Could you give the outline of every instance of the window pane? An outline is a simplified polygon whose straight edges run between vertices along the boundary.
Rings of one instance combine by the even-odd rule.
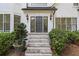
[[[20,22],[20,16],[16,15],[14,15],[14,30]]]
[[[77,18],[72,18],[72,31],[76,31],[77,29]]]
[[[9,32],[10,30],[10,14],[4,14],[4,32]]]
[[[67,30],[71,31],[71,18],[67,18]]]
[[[31,3],[31,6],[34,7],[46,7],[47,5],[47,3]]]
[[[56,21],[56,29],[60,29],[60,18],[56,18],[55,23]]]
[[[0,32],[3,31],[3,16],[4,15],[0,14]]]
[[[43,17],[44,23],[44,32],[47,32],[48,30],[48,17],[46,16]]]
[[[61,30],[66,30],[66,27],[65,18],[61,18]]]
[[[36,19],[33,15],[31,18],[31,32],[35,32],[35,19]]]

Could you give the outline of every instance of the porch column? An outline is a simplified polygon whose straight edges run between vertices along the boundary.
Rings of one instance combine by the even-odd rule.
[[[14,31],[14,14],[12,14],[14,13],[10,14],[10,32]]]
[[[79,12],[78,10],[77,17],[77,30],[79,30]]]

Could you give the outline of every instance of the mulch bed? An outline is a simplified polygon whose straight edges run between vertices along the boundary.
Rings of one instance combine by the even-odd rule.
[[[63,50],[61,55],[64,56],[79,56],[79,46],[75,44],[68,44],[66,48]]]
[[[17,50],[13,48],[9,50],[9,54],[6,56],[24,56],[25,54],[25,52],[17,51]]]

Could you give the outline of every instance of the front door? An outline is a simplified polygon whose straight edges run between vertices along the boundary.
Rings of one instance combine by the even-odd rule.
[[[37,16],[36,19],[36,32],[42,32],[42,17],[41,16]]]
[[[30,22],[31,27],[29,28],[31,28],[31,32],[47,32],[48,30],[48,17],[46,16],[31,16],[31,24]]]

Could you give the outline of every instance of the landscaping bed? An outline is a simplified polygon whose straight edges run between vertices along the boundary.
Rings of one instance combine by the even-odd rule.
[[[67,47],[64,49],[63,50],[61,54],[63,56],[79,56],[79,46],[75,44],[67,44]]]
[[[21,52],[23,51],[18,51],[14,48],[10,48],[12,49],[9,49],[9,51],[7,55],[5,56],[24,56],[25,55],[25,51]]]
[[[73,51],[78,51],[77,53],[79,52],[79,35],[79,31],[67,31],[63,30],[53,29],[53,30],[49,32],[50,41],[52,52],[53,50],[53,55],[58,56],[56,55],[60,56],[58,55],[62,56],[60,55],[66,55],[68,54],[64,54],[68,52],[69,53],[68,56],[70,53],[70,55],[74,55],[72,54],[75,52]],[[74,54],[75,55],[76,55],[78,54]],[[70,48],[70,52],[69,50]],[[75,49],[75,47],[76,47],[76,48]],[[77,49],[78,50],[76,50],[76,49]]]

